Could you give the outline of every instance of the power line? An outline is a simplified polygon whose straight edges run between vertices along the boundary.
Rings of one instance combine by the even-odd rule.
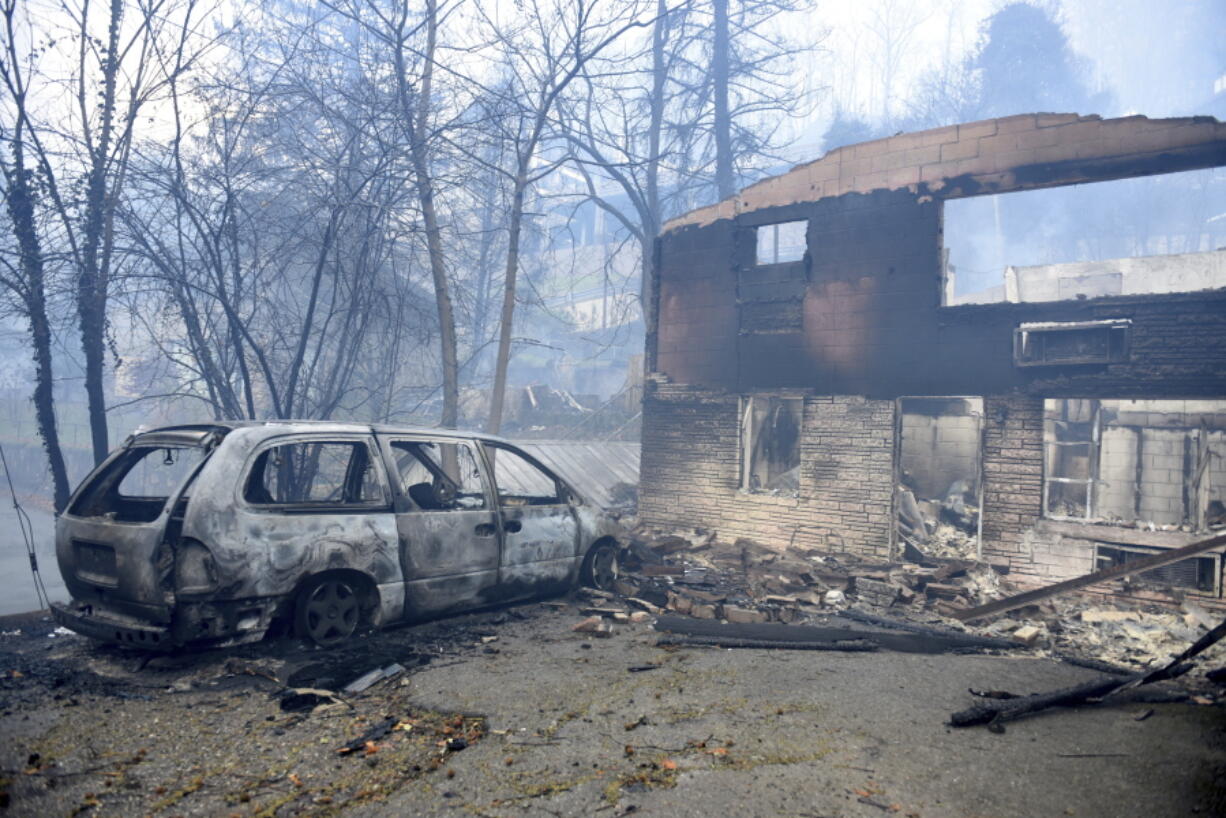
[[[2,445],[0,443],[0,464],[3,465],[13,505],[29,560],[38,601],[41,609],[49,608],[50,600],[41,576],[38,564],[32,523],[18,500]]]

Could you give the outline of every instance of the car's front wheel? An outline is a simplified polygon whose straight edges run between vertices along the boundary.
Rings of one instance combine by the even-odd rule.
[[[604,541],[596,544],[590,549],[584,561],[581,573],[581,581],[587,586],[604,591],[612,591],[613,587],[620,575],[620,564],[619,559],[620,547],[616,542]]]
[[[307,639],[322,647],[332,647],[347,641],[357,630],[361,617],[362,608],[360,594],[354,583],[348,579],[335,577],[324,577],[313,581],[303,588],[298,597],[295,610],[295,633],[299,638]]]

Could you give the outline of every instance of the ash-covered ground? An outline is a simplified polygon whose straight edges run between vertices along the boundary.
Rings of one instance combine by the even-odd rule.
[[[986,655],[659,647],[651,622],[612,624],[609,635],[575,632],[592,601],[579,596],[561,602],[531,604],[366,635],[342,650],[319,651],[287,638],[229,650],[167,656],[132,653],[61,633],[39,614],[5,618],[0,629],[0,764],[8,815],[539,815],[1052,816],[1152,816],[1226,813],[1226,711],[1219,706],[1130,702],[1052,711],[1009,724],[1004,733],[947,727],[949,713],[975,703],[967,688],[1031,693],[1091,680],[1098,674],[1025,651]],[[357,694],[342,689],[368,670],[395,665],[405,668]]]

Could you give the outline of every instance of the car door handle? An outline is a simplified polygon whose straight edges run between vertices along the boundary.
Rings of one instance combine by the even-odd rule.
[[[505,530],[509,533],[519,533],[522,529],[522,523],[517,520],[509,520],[504,523]]]
[[[480,537],[488,537],[492,536],[496,533],[496,529],[494,525],[489,523],[483,523],[477,525],[474,530],[476,535]]]

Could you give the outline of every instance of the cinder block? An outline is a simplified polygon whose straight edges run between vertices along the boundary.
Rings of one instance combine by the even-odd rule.
[[[942,163],[948,163],[969,158],[974,158],[979,156],[978,140],[968,140],[964,142],[945,143],[941,147],[941,159]]]

